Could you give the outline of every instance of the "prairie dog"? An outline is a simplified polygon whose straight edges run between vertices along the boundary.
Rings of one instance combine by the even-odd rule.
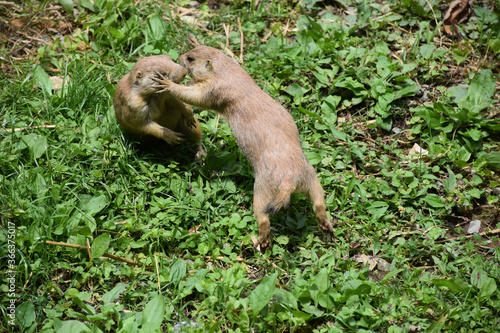
[[[113,101],[115,114],[120,125],[133,136],[144,141],[149,135],[163,140],[169,144],[178,144],[185,140],[191,141],[196,144],[196,159],[200,159],[205,153],[201,144],[201,130],[198,122],[192,112],[190,107],[167,92],[158,93],[159,89],[152,79],[158,71],[174,82],[181,82],[187,73],[186,69],[172,61],[171,57],[164,55],[144,57],[134,65],[131,72],[125,75],[119,82],[116,88]]]
[[[191,44],[194,49],[180,56],[179,63],[186,68],[194,83],[189,86],[181,86],[164,76],[155,80],[160,88],[186,103],[217,111],[226,119],[232,130],[238,145],[250,162],[255,175],[253,206],[259,229],[259,235],[256,248],[262,250],[269,246],[270,224],[269,215],[288,205],[292,193],[301,192],[307,194],[312,201],[320,229],[333,234],[333,226],[326,213],[323,190],[314,169],[303,153],[297,127],[289,112],[257,86],[247,72],[235,61],[216,49],[198,44],[191,38]]]

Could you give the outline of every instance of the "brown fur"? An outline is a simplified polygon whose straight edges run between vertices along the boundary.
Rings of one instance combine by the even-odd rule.
[[[192,113],[190,106],[185,104],[167,92],[158,93],[159,88],[152,79],[159,71],[174,82],[181,82],[186,74],[185,68],[173,62],[169,56],[162,55],[142,58],[136,63],[131,72],[127,74],[121,79],[116,88],[113,100],[116,118],[123,128],[135,137],[146,142],[152,136],[163,140],[169,144],[178,144],[186,139],[196,144],[196,160],[205,154],[201,144],[201,130],[198,122]]]
[[[257,248],[264,249],[269,245],[270,224],[269,215],[288,205],[291,193],[300,192],[306,193],[313,202],[315,213],[321,229],[329,233],[333,233],[333,226],[327,217],[322,188],[314,170],[302,151],[297,127],[289,112],[257,86],[245,70],[234,61],[219,50],[189,41],[195,48],[179,57],[179,63],[184,66],[195,83],[187,87],[176,84],[165,78],[156,80],[162,88],[184,102],[197,106],[215,110],[223,115],[231,127],[238,145],[250,162],[255,174],[254,193],[254,209],[259,227],[259,235]]]

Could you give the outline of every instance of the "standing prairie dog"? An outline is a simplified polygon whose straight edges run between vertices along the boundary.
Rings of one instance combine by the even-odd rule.
[[[113,101],[115,114],[120,125],[127,131],[137,138],[144,140],[151,136],[162,139],[169,144],[178,144],[185,140],[196,144],[196,159],[200,159],[205,153],[201,144],[201,130],[198,122],[192,112],[190,107],[167,92],[158,93],[159,89],[152,78],[160,72],[174,82],[181,82],[186,74],[186,69],[174,62],[168,55],[143,57],[134,66],[131,72],[125,75],[119,82],[116,88]]]
[[[322,188],[314,170],[302,151],[297,127],[289,112],[257,86],[247,72],[235,61],[216,49],[198,44],[191,39],[190,43],[194,49],[180,56],[179,63],[186,68],[194,83],[189,86],[183,86],[173,82],[166,77],[155,79],[161,88],[186,103],[216,111],[224,116],[232,130],[238,145],[250,162],[255,175],[253,205],[259,228],[259,235],[256,248],[262,250],[269,246],[270,224],[269,215],[288,205],[292,193],[301,192],[307,194],[313,203],[315,213],[321,229],[329,233],[333,233],[333,226],[327,217]]]

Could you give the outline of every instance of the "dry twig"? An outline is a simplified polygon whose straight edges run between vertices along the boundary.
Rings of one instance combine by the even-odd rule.
[[[47,244],[48,244],[73,248],[84,250],[90,250],[90,246],[84,246],[80,245],[61,242],[56,242],[48,240],[43,240],[41,241]],[[105,252],[102,257],[105,257],[113,259],[117,261],[124,262],[131,266],[136,265],[139,263],[134,260],[133,260],[115,255]],[[147,268],[150,266],[146,266]]]
[[[244,40],[244,34],[243,34],[241,22],[239,16],[237,19],[238,27],[240,34],[240,63],[243,63],[243,58]]]

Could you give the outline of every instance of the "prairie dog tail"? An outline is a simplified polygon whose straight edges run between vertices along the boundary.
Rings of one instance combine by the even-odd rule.
[[[293,188],[291,188],[288,186],[284,186],[282,185],[278,194],[266,205],[265,209],[265,213],[270,214],[274,214],[280,210],[280,209],[285,208],[289,205],[291,193],[293,192]]]

